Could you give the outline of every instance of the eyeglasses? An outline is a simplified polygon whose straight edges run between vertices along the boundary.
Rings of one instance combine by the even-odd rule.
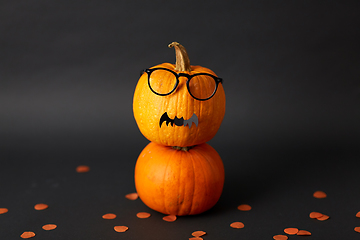
[[[152,92],[158,95],[163,96],[169,95],[175,91],[179,83],[179,77],[185,77],[188,79],[186,83],[187,88],[190,95],[194,98],[198,100],[203,101],[207,100],[214,96],[217,90],[219,83],[222,83],[222,79],[210,74],[206,73],[198,73],[191,75],[184,73],[177,73],[169,69],[165,68],[152,68],[141,71],[141,76],[144,72],[148,74],[148,85]]]

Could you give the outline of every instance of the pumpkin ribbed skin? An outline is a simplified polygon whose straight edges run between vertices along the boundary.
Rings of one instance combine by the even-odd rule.
[[[180,82],[176,90],[168,96],[160,96],[153,93],[148,86],[148,76],[145,72],[140,78],[136,87],[133,100],[133,113],[138,126],[142,134],[149,140],[156,143],[168,146],[178,146],[182,147],[191,146],[207,142],[213,138],[220,126],[225,113],[225,95],[222,83],[219,84],[217,91],[211,99],[204,101],[200,101],[193,98],[188,92],[186,85],[187,78],[180,77]],[[190,128],[187,126],[173,126],[163,123],[161,127],[159,125],[160,118],[166,111],[171,119],[183,117],[186,121],[195,113],[198,118],[198,127],[193,124]],[[214,72],[207,68],[199,66],[191,66],[191,72],[183,71],[188,74],[202,73],[208,73],[216,76]],[[167,68],[176,72],[174,64],[164,63],[154,67],[160,67]]]
[[[219,199],[222,192],[224,181],[224,169],[222,161],[216,150],[206,143],[195,146],[187,151],[176,150],[171,147],[161,145],[151,142],[142,151],[137,161],[135,169],[135,183],[137,192],[140,198],[146,205],[152,209],[165,214],[173,214],[178,216],[199,214],[213,207]]]

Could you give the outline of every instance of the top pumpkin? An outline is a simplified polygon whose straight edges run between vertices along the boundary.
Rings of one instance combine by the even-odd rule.
[[[201,144],[206,142],[213,138],[220,126],[225,113],[225,95],[221,79],[216,76],[214,72],[207,68],[199,66],[191,66],[187,53],[184,47],[178,43],[174,42],[168,45],[175,48],[176,56],[176,64],[164,63],[143,71],[135,90],[133,101],[133,110],[135,119],[142,134],[149,140],[163,145],[185,147]]]

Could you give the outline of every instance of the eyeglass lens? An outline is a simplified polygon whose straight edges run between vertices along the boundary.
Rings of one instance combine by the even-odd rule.
[[[201,99],[206,99],[211,97],[214,92],[216,88],[216,84],[215,80],[211,77],[206,75],[197,75],[192,78],[189,82],[189,90],[192,95],[196,98]]]
[[[177,82],[176,76],[171,72],[161,69],[157,69],[152,72],[150,76],[149,81],[150,85],[153,90],[154,91],[159,94],[167,94],[171,92],[175,87]]]
[[[172,72],[165,70],[161,69],[157,69],[152,72],[149,79],[149,83],[152,90],[159,94],[163,95],[168,94],[173,91],[176,86],[177,82],[177,78]],[[193,97],[200,99],[206,99],[212,96],[216,88],[216,81],[211,77],[207,75],[196,75],[190,79],[188,86],[189,86],[189,90]]]

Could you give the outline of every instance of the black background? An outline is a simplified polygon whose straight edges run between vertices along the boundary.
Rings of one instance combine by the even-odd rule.
[[[358,1],[80,1],[21,1],[0,1],[0,207],[7,207],[10,212],[0,215],[0,239],[18,239],[23,231],[34,231],[39,239],[188,239],[195,230],[207,231],[206,239],[272,239],[273,235],[282,234],[286,226],[312,231],[312,237],[290,236],[290,239],[358,239],[360,235],[353,230],[360,222],[354,215],[360,210],[359,170],[360,100],[360,22]],[[217,135],[208,143],[219,152],[225,165],[226,179],[222,197],[212,210],[197,216],[181,217],[173,223],[162,221],[163,215],[147,208],[140,200],[130,201],[123,197],[134,190],[133,172],[137,157],[149,141],[140,134],[132,113],[132,96],[141,70],[165,62],[175,63],[175,51],[166,46],[176,40],[186,47],[192,64],[210,68],[223,79],[227,102],[225,118]],[[330,219],[323,222],[308,218],[311,211],[318,211],[329,215]],[[90,172],[83,174],[75,173],[75,167],[82,164],[91,166]],[[324,190],[329,196],[324,199],[314,199],[311,194],[317,190]],[[41,201],[50,205],[49,210],[35,211],[32,207]],[[240,212],[235,208],[242,203],[248,203],[254,208],[248,212]],[[245,223],[245,228],[237,230],[228,227],[234,220]],[[43,231],[40,226],[53,222],[59,227],[52,231]],[[124,233],[116,233],[112,227],[116,225],[126,225],[130,229]],[[137,219],[136,212],[148,211],[153,215],[148,219]],[[105,220],[100,217],[109,211],[118,215],[115,220]]]

